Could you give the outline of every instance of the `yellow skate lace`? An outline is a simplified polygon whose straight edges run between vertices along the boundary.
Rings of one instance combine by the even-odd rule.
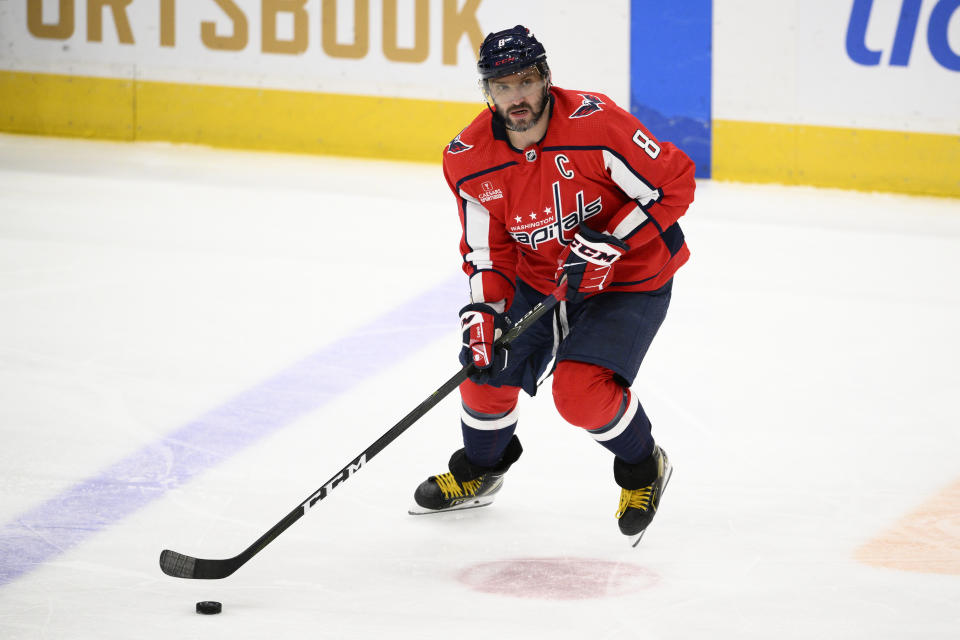
[[[626,512],[627,508],[634,508],[646,511],[650,508],[651,501],[653,496],[653,486],[652,484],[640,489],[632,490],[622,489],[620,499],[618,510],[616,516],[618,519]]]
[[[473,496],[482,483],[482,479],[471,480],[461,484],[457,482],[452,473],[449,472],[435,477],[435,481],[441,490],[445,499],[450,499],[454,497]]]

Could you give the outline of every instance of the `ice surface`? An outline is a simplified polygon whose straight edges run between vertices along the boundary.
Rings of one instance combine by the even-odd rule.
[[[960,386],[960,200],[702,181],[684,226],[694,257],[677,277],[672,309],[635,386],[676,469],[660,513],[638,548],[629,548],[613,520],[618,497],[607,452],[557,416],[547,392],[522,402],[520,431],[526,449],[494,506],[439,517],[406,515],[413,490],[460,446],[456,398],[451,396],[233,576],[223,581],[184,581],[161,575],[156,558],[163,547],[202,557],[228,557],[239,553],[456,371],[456,311],[464,300],[455,205],[436,166],[217,151],[203,148],[0,136],[0,637],[7,638],[764,638],[956,638],[960,633],[960,442],[956,391]],[[198,600],[222,601],[223,614],[199,617],[193,607]]]

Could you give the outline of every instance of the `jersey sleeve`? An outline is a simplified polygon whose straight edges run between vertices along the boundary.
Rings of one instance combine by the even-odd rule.
[[[618,108],[606,130],[609,139],[603,152],[605,168],[612,180],[631,200],[621,207],[608,222],[604,231],[624,241],[633,249],[660,238],[662,234],[679,220],[693,201],[695,188],[695,165],[685,153],[669,142],[660,142],[632,115]]]
[[[462,231],[460,249],[463,260],[462,268],[469,277],[471,302],[485,302],[501,311],[509,308],[515,293],[517,246],[506,230],[505,225],[483,205],[476,195],[469,192],[469,180],[455,177],[449,165],[444,162],[444,175],[457,200]]]

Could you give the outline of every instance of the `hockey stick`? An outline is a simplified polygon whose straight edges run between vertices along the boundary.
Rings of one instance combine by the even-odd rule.
[[[195,579],[223,579],[232,574],[309,511],[312,507],[360,470],[370,460],[411,426],[464,381],[475,369],[473,363],[464,367],[358,456],[350,462],[239,555],[225,559],[201,559],[170,550],[162,550],[159,560],[161,570],[172,577]],[[548,295],[519,320],[497,340],[496,345],[503,347],[508,346],[546,313],[552,310],[564,296],[566,289],[565,279]]]

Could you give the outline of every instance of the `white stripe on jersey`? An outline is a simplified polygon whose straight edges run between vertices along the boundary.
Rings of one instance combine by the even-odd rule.
[[[636,229],[646,222],[649,216],[639,207],[635,207],[617,226],[610,234],[617,238],[624,239]]]
[[[639,402],[636,394],[630,392],[630,400],[627,408],[620,420],[610,429],[599,434],[588,431],[594,439],[601,442],[610,440],[622,434],[633,419],[636,414],[639,407]]]
[[[633,172],[620,158],[607,150],[602,151],[606,168],[609,172],[612,179],[630,198],[636,200],[641,206],[645,207],[662,198],[662,193]],[[639,206],[623,220],[611,234],[618,238],[625,238],[647,221],[649,217]]]
[[[608,150],[602,150],[605,165],[615,183],[632,199],[636,200],[643,206],[647,206],[661,197],[660,191],[645,181],[635,173],[619,158]]]
[[[461,190],[458,192],[465,202],[464,219],[464,227],[465,241],[471,249],[463,258],[478,270],[491,270],[493,266],[489,242],[490,224],[490,212],[474,197]],[[477,274],[478,277],[470,277],[471,298],[472,302],[482,302],[486,300],[484,295],[482,274]]]
[[[469,427],[480,430],[496,430],[506,428],[512,425],[518,421],[518,406],[503,417],[487,420],[480,419],[472,415],[461,405],[461,418],[464,424]]]

